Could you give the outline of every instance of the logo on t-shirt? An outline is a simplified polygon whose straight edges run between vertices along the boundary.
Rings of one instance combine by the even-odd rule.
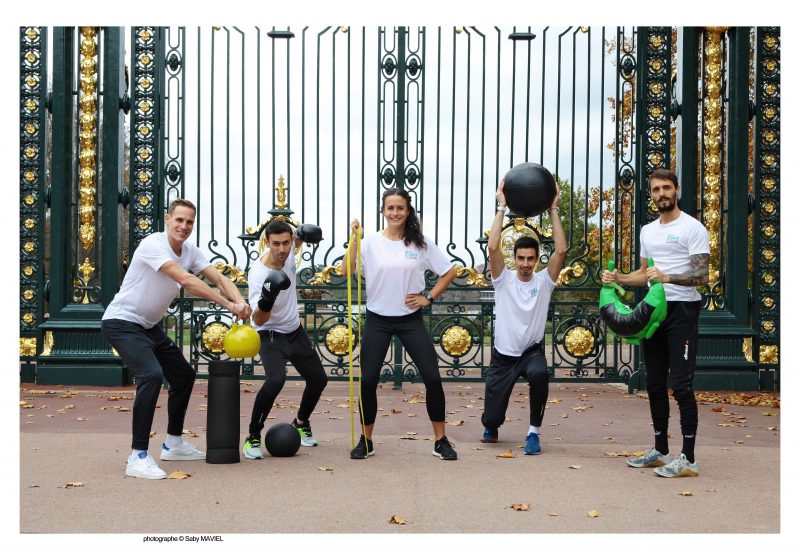
[[[679,242],[680,237],[678,236],[680,235],[672,234],[668,234],[666,238],[666,243],[675,243]]]
[[[417,259],[418,257],[418,252],[411,250],[406,250],[405,253],[405,258],[408,259]]]
[[[535,287],[530,290],[530,292],[531,298],[536,297],[536,296],[538,293],[538,288]]]

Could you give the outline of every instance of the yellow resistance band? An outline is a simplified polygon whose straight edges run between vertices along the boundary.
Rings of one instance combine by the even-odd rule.
[[[356,252],[357,276],[357,311],[359,315],[358,326],[358,338],[360,342],[361,334],[361,296],[362,292],[360,242],[362,231],[359,227],[357,233],[352,234],[348,243],[348,249],[345,256],[346,261],[347,283],[348,337],[349,369],[349,397],[351,440],[351,448],[355,448],[355,437],[353,412],[354,408],[353,379],[353,334],[352,283],[352,274],[350,252],[355,244]],[[365,430],[362,403],[361,400],[361,376],[359,375],[358,397],[362,434]]]

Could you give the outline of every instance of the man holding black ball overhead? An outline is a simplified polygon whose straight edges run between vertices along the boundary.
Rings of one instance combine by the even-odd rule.
[[[524,454],[537,455],[541,453],[539,435],[549,390],[546,358],[544,352],[544,334],[550,300],[567,252],[567,241],[557,210],[561,192],[551,187],[555,182],[550,172],[538,165],[529,175],[533,179],[525,190],[556,190],[549,209],[555,246],[545,270],[534,272],[540,253],[539,243],[532,237],[522,236],[514,243],[513,252],[516,272],[506,269],[501,245],[501,233],[506,209],[505,180],[501,181],[496,193],[497,207],[488,240],[489,261],[493,286],[495,291],[495,306],[496,320],[490,366],[486,377],[484,411],[481,418],[484,430],[481,442],[494,443],[498,441],[500,427],[504,422],[509,399],[518,376],[525,378],[529,384],[530,424],[525,440]],[[519,212],[518,206],[512,202],[512,211]]]
[[[286,380],[286,363],[290,361],[306,382],[297,416],[292,425],[300,432],[302,446],[315,446],[319,444],[312,434],[309,418],[327,384],[327,378],[318,355],[312,347],[304,328],[300,323],[296,290],[292,288],[296,283],[296,266],[292,250],[303,243],[318,244],[322,239],[322,231],[317,225],[301,224],[295,231],[284,221],[273,219],[264,229],[269,249],[252,265],[248,274],[248,299],[253,310],[252,322],[261,339],[260,355],[265,372],[265,381],[256,396],[249,426],[249,434],[243,447],[243,454],[246,459],[262,459],[261,436],[265,420]]]

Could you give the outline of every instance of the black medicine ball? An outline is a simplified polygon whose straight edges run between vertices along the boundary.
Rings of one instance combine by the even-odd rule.
[[[298,430],[290,424],[286,423],[276,423],[267,430],[265,438],[265,446],[270,455],[277,457],[288,457],[294,455],[298,450],[301,444],[301,439]]]
[[[507,172],[504,178],[504,192],[508,208],[515,214],[526,217],[536,216],[548,210],[555,199],[557,186],[553,175],[544,167],[536,163],[525,162],[517,165]]]

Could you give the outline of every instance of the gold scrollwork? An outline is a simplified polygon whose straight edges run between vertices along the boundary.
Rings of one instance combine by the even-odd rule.
[[[761,345],[759,351],[759,363],[764,364],[778,364],[778,358],[779,354],[777,345]]]
[[[41,356],[50,356],[54,347],[54,336],[52,331],[45,331],[43,339],[43,348]]]
[[[224,350],[224,339],[230,328],[221,323],[213,323],[204,328],[202,335],[202,342],[205,347],[212,352],[217,353],[222,353]]]
[[[239,284],[246,284],[247,280],[244,272],[233,265],[220,263],[219,262],[214,265],[223,275],[228,276],[232,282]]]
[[[443,348],[448,355],[455,357],[460,357],[466,354],[472,346],[472,338],[467,330],[461,326],[457,325],[452,325],[446,329],[442,335],[441,343]]]
[[[575,263],[577,264],[562,269],[558,276],[557,283],[559,285],[567,285],[570,276],[575,279],[581,278],[585,273],[585,267],[579,263]]]
[[[335,274],[339,276],[343,276],[342,263],[340,262],[335,265],[325,267],[322,271],[316,272],[313,278],[309,282],[310,285],[323,285],[331,283],[331,274]]]
[[[743,339],[742,350],[743,355],[748,362],[754,362],[753,355],[753,344],[752,337],[747,337]]]
[[[19,356],[36,356],[36,337],[20,337],[19,341],[20,345]]]
[[[464,267],[460,266],[456,266],[456,276],[459,278],[467,277],[466,285],[470,286],[479,287],[481,288],[490,286],[484,274],[478,272],[473,268]]]
[[[278,184],[276,188],[276,208],[281,209],[287,209],[286,192],[285,181],[283,175],[279,175]]]
[[[330,328],[325,338],[325,346],[333,355],[342,356],[347,355],[349,350],[349,338],[353,340],[353,344],[355,347],[355,341],[351,330],[346,326],[341,323]]]
[[[723,133],[722,87],[723,83],[723,53],[721,48],[722,34],[729,28],[725,27],[705,27],[705,53],[704,82],[703,141],[705,150],[704,163],[704,200],[706,204],[703,214],[704,224],[710,233],[709,242],[711,253],[709,261],[709,277],[712,284],[719,277],[720,271],[721,252],[718,231],[720,224],[722,170],[721,165],[721,140]]]
[[[591,331],[581,326],[570,328],[565,337],[565,345],[568,352],[574,356],[581,358],[588,356],[594,347],[595,339]]]
[[[89,252],[93,248],[96,238],[96,179],[97,131],[98,118],[97,111],[98,80],[97,37],[99,29],[95,27],[80,27],[79,66],[80,77],[79,84],[79,139],[80,145],[79,158],[79,194],[78,217],[79,228],[78,237],[84,251]],[[94,269],[87,256],[79,269],[84,279],[84,283],[88,288],[88,281]],[[89,304],[88,291],[84,293],[83,304]]]

